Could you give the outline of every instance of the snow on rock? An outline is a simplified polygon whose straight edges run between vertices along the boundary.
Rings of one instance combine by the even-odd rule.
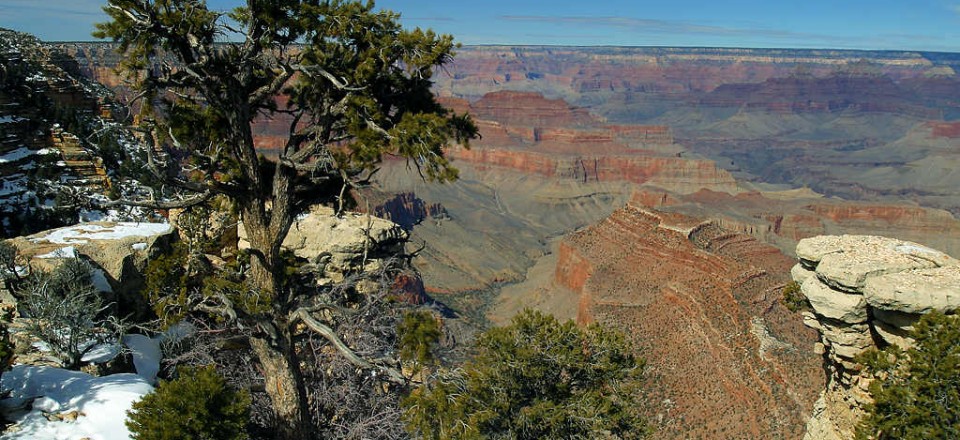
[[[101,440],[127,440],[131,436],[125,424],[125,415],[133,403],[154,388],[144,379],[138,375],[126,373],[95,378],[85,373],[54,368],[19,365],[4,373],[0,382],[2,388],[11,390],[10,398],[18,400],[36,398],[30,411],[16,419],[16,424],[1,436],[0,440],[27,439],[71,440],[86,438]],[[45,412],[53,416],[52,422],[45,416]]]
[[[113,360],[116,356],[120,354],[121,348],[118,344],[110,342],[111,343],[103,343],[98,345],[82,356],[81,361],[93,363],[104,363]]]
[[[9,116],[0,116],[0,124],[15,123],[27,120],[27,119],[15,116],[11,116],[7,115]]]
[[[158,249],[162,249],[175,238],[175,233],[172,227],[167,223],[96,222],[86,223],[45,231],[25,237],[17,237],[10,240],[17,248],[22,256],[41,270],[51,270],[61,263],[56,257],[72,256],[61,249],[73,247],[73,255],[89,259],[95,267],[104,271],[103,278],[96,274],[99,289],[109,291],[105,286],[110,285],[115,293],[135,295],[138,288],[137,277],[146,265],[149,258]],[[132,247],[138,243],[146,243],[146,247],[141,251]],[[44,255],[48,258],[36,258]]]
[[[77,258],[76,248],[72,246],[67,246],[53,251],[45,254],[36,256],[36,258],[44,259],[57,258]]]
[[[76,225],[72,227],[62,228],[51,231],[48,235],[31,240],[35,242],[45,241],[62,244],[86,243],[90,240],[116,240],[131,237],[146,237],[170,232],[171,226],[165,223],[144,223],[120,222],[110,226],[89,223]]]
[[[0,156],[0,164],[15,162],[36,154],[36,151],[30,149],[25,147],[22,147],[15,150],[9,152]]]
[[[162,351],[160,345],[160,338],[151,338],[144,335],[136,334],[130,334],[123,337],[124,344],[131,350],[134,366],[138,374],[150,383],[154,383],[160,368],[160,362],[162,358]]]

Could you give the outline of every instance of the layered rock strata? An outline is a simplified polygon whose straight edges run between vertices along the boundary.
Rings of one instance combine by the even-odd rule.
[[[751,237],[717,227],[714,223],[697,218],[642,208],[631,203],[598,224],[572,234],[559,243],[554,283],[563,289],[579,295],[578,322],[598,322],[622,329],[647,362],[649,417],[657,426],[656,438],[801,438],[809,410],[823,381],[818,356],[810,349],[816,334],[803,326],[779,303],[779,289],[787,282],[791,260],[776,249]]]
[[[905,349],[913,345],[908,333],[922,314],[935,310],[948,312],[960,309],[960,262],[945,253],[914,243],[895,239],[873,236],[842,235],[838,236],[820,236],[801,240],[797,246],[798,264],[791,270],[793,279],[800,284],[802,293],[809,301],[812,311],[804,312],[804,323],[821,334],[815,350],[824,354],[824,365],[828,378],[827,388],[814,406],[814,414],[808,423],[805,440],[836,440],[852,438],[857,424],[871,399],[867,391],[871,378],[857,361],[857,356],[869,349],[897,345]]]

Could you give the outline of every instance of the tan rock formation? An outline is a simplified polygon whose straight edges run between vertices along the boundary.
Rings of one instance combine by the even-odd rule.
[[[10,243],[16,246],[23,259],[34,269],[51,270],[67,258],[83,258],[89,260],[98,271],[92,275],[95,287],[105,292],[112,292],[112,300],[116,302],[122,313],[144,314],[149,307],[139,292],[143,284],[142,272],[149,260],[166,249],[177,236],[169,224],[147,223],[133,223],[93,222],[45,231],[29,236],[10,239]]]
[[[354,213],[346,213],[338,217],[330,207],[316,206],[308,213],[297,219],[283,243],[284,247],[292,251],[297,257],[304,258],[316,265],[321,275],[320,283],[340,282],[349,274],[359,270],[374,270],[379,267],[382,258],[386,255],[395,255],[401,252],[409,234],[395,223],[369,215]],[[238,230],[240,239],[239,249],[250,248],[243,227]]]
[[[918,244],[884,237],[845,235],[841,236],[820,236],[801,240],[796,247],[800,262],[791,272],[794,280],[802,284],[802,292],[810,302],[814,312],[804,313],[804,324],[820,332],[820,341],[817,345],[824,353],[828,384],[814,407],[813,414],[807,425],[806,440],[836,440],[852,438],[857,424],[863,415],[865,406],[872,401],[867,389],[872,377],[863,372],[855,357],[867,350],[893,344],[908,349],[913,343],[908,333],[920,315],[934,310],[949,311],[960,309],[960,261],[941,252]]]
[[[13,238],[9,242],[17,247],[21,256],[25,258],[35,267],[49,269],[56,266],[59,260],[81,256],[89,259],[107,274],[112,284],[121,282],[134,270],[142,269],[150,257],[157,252],[157,248],[168,243],[173,237],[174,229],[167,224],[150,223],[108,222],[91,222],[42,232],[24,237]]]

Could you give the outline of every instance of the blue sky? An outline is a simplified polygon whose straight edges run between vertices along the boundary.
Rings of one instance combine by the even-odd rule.
[[[492,44],[763,47],[927,50],[960,52],[960,0],[677,0],[665,1],[627,0],[590,1],[549,0],[379,0],[377,6],[401,12],[406,25],[432,28],[440,32],[453,33],[463,44]],[[0,0],[0,26],[32,33],[46,40],[88,40],[93,23],[105,19],[100,9],[105,0]],[[229,9],[238,0],[209,0],[212,9]]]

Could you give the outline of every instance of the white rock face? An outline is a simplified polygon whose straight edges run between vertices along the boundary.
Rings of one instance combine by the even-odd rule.
[[[801,292],[806,296],[816,313],[825,317],[842,321],[850,324],[867,322],[867,303],[862,294],[844,293],[839,293],[820,281],[817,276],[808,277],[801,285]]]
[[[880,344],[893,344],[905,349],[914,345],[909,333],[922,314],[936,310],[944,312],[960,310],[960,262],[945,253],[914,243],[884,237],[844,235],[840,236],[822,236],[801,240],[796,248],[800,263],[790,271],[794,280],[801,284],[801,291],[810,302],[814,313],[803,313],[804,324],[819,331],[826,360],[825,367],[829,376],[828,386],[817,403],[804,440],[838,439],[853,438],[856,425],[864,413],[864,407],[871,402],[867,387],[872,378],[860,373],[863,367],[855,361],[858,355]]]
[[[793,280],[799,284],[802,285],[808,278],[817,276],[814,271],[806,269],[802,264],[798,263],[791,268],[791,275]]]
[[[913,270],[870,278],[865,284],[863,291],[866,300],[872,307],[885,310],[919,314],[928,313],[935,310],[943,312],[960,309],[960,265]]]

